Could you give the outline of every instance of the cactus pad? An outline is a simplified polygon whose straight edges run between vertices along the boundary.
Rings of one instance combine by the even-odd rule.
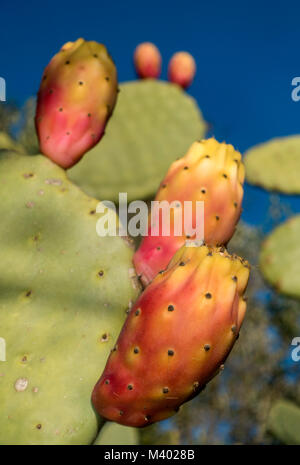
[[[134,428],[128,427],[112,422],[106,422],[100,432],[93,445],[139,445],[138,436],[138,430]]]
[[[265,278],[275,287],[277,291],[292,296],[300,298],[300,287],[299,274],[300,252],[299,242],[300,232],[300,214],[293,217],[275,229],[267,238],[263,243],[260,258],[260,264],[261,270]]]
[[[0,131],[0,150],[5,149],[9,150],[22,151],[20,144],[16,143],[6,132],[2,131]]]
[[[85,155],[81,161],[68,172],[70,179],[76,183],[87,193],[102,200],[106,199],[116,201],[120,192],[128,192],[128,200],[148,198],[154,195],[160,182],[171,163],[177,158],[183,156],[192,142],[203,137],[206,130],[206,124],[194,100],[175,85],[166,82],[153,80],[123,83],[120,87],[120,93],[114,113],[107,128],[106,135],[98,145]]]
[[[268,428],[272,434],[276,437],[282,442],[288,445],[300,445],[300,408],[291,402],[285,400],[281,400],[276,403],[272,408],[269,415],[268,422]]]
[[[252,184],[258,185],[266,189],[278,191],[289,194],[296,194],[300,193],[300,179],[299,175],[300,169],[300,135],[285,137],[273,139],[265,143],[253,147],[247,151],[245,155],[246,177],[247,181]]]
[[[98,433],[99,421],[90,403],[91,392],[125,318],[125,310],[137,294],[132,278],[132,251],[120,237],[99,237],[96,233],[96,223],[99,217],[95,211],[98,201],[89,197],[68,181],[64,171],[43,156],[30,157],[2,151],[0,161],[1,224],[0,229],[1,250],[0,271],[0,337],[6,340],[6,361],[0,361],[0,397],[1,401],[0,444],[91,444]]]

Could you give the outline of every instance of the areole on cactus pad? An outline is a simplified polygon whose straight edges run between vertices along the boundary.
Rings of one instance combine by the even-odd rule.
[[[86,41],[81,38],[74,42],[67,42],[52,59],[44,71],[38,95],[35,123],[41,151],[56,163],[64,168],[69,168],[79,161],[83,154],[97,144],[103,135],[106,124],[111,115],[115,105],[117,96],[117,73],[116,68],[105,46],[94,41]]]
[[[243,185],[245,172],[240,153],[229,144],[218,142],[213,138],[193,143],[185,156],[174,162],[170,167],[156,195],[155,200],[160,202],[166,200],[170,203],[177,201],[181,202],[192,201],[193,205],[193,216],[192,221],[194,229],[196,224],[195,211],[194,207],[197,201],[204,201],[204,241],[210,245],[219,245],[226,244],[231,238],[235,230],[236,225],[240,217],[243,194]],[[134,257],[134,262],[136,269],[144,284],[148,284],[158,272],[166,267],[174,254],[186,241],[187,235],[178,236],[174,235],[174,220],[176,213],[176,208],[170,210],[170,235],[166,236],[160,235],[152,235],[153,224],[149,221],[148,235],[144,237]],[[160,225],[162,222],[164,213],[160,211]],[[184,224],[184,215],[181,220]]]
[[[98,413],[107,419],[129,426],[142,427],[169,417],[175,413],[182,404],[197,395],[214,376],[220,371],[237,338],[246,310],[246,303],[243,296],[249,277],[249,263],[238,257],[229,255],[225,248],[214,248],[205,246],[195,247],[183,246],[174,256],[166,271],[159,274],[139,297],[129,314],[114,348],[111,353],[103,373],[95,387],[92,396],[93,403]]]

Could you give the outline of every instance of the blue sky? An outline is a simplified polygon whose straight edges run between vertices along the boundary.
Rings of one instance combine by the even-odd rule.
[[[33,0],[29,2],[17,1],[1,5],[0,43],[1,47],[0,75],[6,79],[8,97],[21,104],[30,96],[36,93],[43,69],[64,42],[81,37],[106,43],[117,65],[120,81],[135,79],[132,63],[132,54],[135,47],[140,41],[153,41],[160,48],[163,58],[163,74],[165,79],[168,60],[176,50],[189,50],[197,60],[198,72],[190,92],[197,100],[206,118],[213,126],[213,132],[216,137],[232,143],[242,151],[255,144],[272,137],[300,133],[300,102],[291,101],[292,78],[300,75],[300,29],[299,25],[300,3],[295,1],[285,2],[257,1],[200,1],[154,0],[150,2],[132,1],[93,1],[77,2],[66,0],[62,3],[55,0],[49,2]],[[256,194],[263,205],[267,205],[268,196],[250,187],[249,201],[246,205],[251,218],[256,214]],[[300,209],[299,200],[292,200],[293,208]],[[261,214],[266,214],[262,207]]]

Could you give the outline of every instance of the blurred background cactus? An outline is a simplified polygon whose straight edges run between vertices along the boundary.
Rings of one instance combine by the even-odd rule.
[[[291,402],[284,400],[280,400],[272,407],[269,415],[268,424],[269,429],[272,434],[282,442],[289,445],[300,445],[300,408],[295,404]]]

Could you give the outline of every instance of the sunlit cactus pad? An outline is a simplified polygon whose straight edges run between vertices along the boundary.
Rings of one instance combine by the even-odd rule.
[[[276,289],[279,292],[300,298],[300,281],[299,277],[300,269],[300,249],[299,245],[300,229],[300,214],[293,217],[286,222],[276,228],[267,238],[263,244],[260,257],[260,267],[264,276]]]
[[[0,213],[2,220],[0,224],[0,337],[6,341],[6,361],[0,361],[0,444],[91,444],[97,435],[99,424],[90,401],[91,393],[125,318],[125,312],[137,293],[132,277],[132,251],[121,237],[99,237],[96,233],[96,223],[99,216],[95,211],[98,201],[87,196],[67,179],[64,171],[46,158],[39,155],[32,157],[2,151],[0,158]]]
[[[106,134],[98,145],[83,157],[81,161],[68,172],[70,179],[76,183],[88,194],[100,199],[118,200],[118,192],[128,192],[128,200],[147,198],[155,194],[159,184],[172,161],[184,155],[193,141],[203,138],[206,130],[206,124],[195,101],[177,86],[166,82],[154,80],[144,80],[125,83],[120,86],[120,92],[114,113],[107,127]]]
[[[277,138],[251,148],[245,154],[246,178],[249,183],[261,186],[266,189],[278,191],[289,194],[300,193],[300,135]]]
[[[300,445],[300,408],[296,405],[289,401],[283,400],[279,400],[272,408],[268,420],[268,428],[272,434],[282,442],[288,445]]]

